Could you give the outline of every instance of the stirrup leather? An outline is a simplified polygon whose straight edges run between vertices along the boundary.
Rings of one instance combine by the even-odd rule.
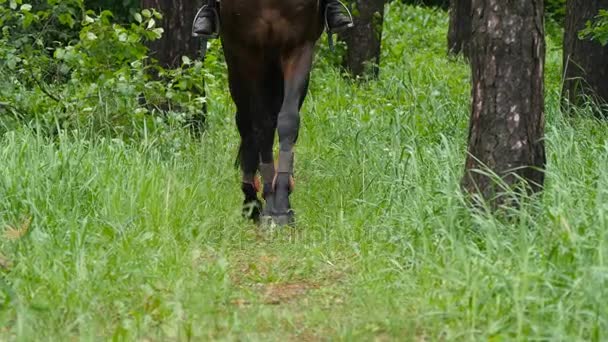
[[[335,32],[331,29],[329,24],[328,15],[329,8],[330,7],[326,6],[324,12],[324,21],[325,29],[328,35],[328,41],[329,47],[331,51],[334,51],[334,41],[333,36]],[[354,20],[351,12],[347,6],[341,1],[337,0],[337,4],[338,3],[342,6],[343,10],[347,13],[350,18],[351,23],[355,21]],[[347,27],[348,28],[352,28],[353,26],[352,24]]]

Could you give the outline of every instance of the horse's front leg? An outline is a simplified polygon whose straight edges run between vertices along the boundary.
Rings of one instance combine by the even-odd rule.
[[[294,158],[294,146],[298,138],[300,123],[300,107],[307,91],[309,76],[312,67],[313,49],[313,44],[308,44],[297,48],[282,56],[281,62],[284,78],[284,97],[277,124],[280,147],[278,167],[274,186],[275,191],[273,219],[277,225],[286,225],[294,223],[294,215],[290,205],[289,196],[293,188]]]

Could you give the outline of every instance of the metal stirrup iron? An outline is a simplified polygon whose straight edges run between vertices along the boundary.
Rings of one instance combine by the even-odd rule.
[[[217,9],[211,7],[210,11],[212,11],[214,19],[215,25],[215,32],[214,32],[210,35],[204,35],[198,34],[194,32],[192,33],[193,37],[201,37],[207,39],[215,39],[219,38],[221,28],[220,27],[221,23],[220,22],[220,18]],[[209,5],[203,5],[197,12],[194,18],[192,26],[194,29],[196,22],[196,21],[201,13],[202,12],[208,9]]]
[[[204,61],[207,53],[209,39],[217,39],[220,34],[220,19],[218,11],[214,8],[210,9],[212,10],[215,22],[215,28],[216,28],[215,32],[210,35],[202,35],[192,32],[192,37],[201,37],[201,60]],[[201,13],[203,11],[207,9],[209,5],[203,5],[197,12],[194,18],[192,26],[194,30],[196,21]],[[217,1],[219,4],[219,0]]]

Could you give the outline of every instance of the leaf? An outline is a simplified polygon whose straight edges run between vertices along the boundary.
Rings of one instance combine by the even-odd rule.
[[[162,37],[163,33],[164,33],[164,29],[162,28],[157,28],[153,30],[152,31],[155,35],[157,39]]]
[[[75,21],[74,17],[69,13],[63,13],[58,16],[58,19],[60,23],[69,27],[72,28],[74,27]]]
[[[65,55],[65,50],[62,48],[57,48],[54,53],[54,57],[57,59],[63,59],[63,58]]]
[[[86,38],[89,40],[96,40],[97,38],[97,36],[92,32],[87,32],[86,34]]]

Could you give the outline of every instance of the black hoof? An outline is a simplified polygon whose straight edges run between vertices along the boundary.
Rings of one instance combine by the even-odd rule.
[[[290,210],[288,213],[279,215],[275,214],[271,215],[266,214],[266,213],[260,216],[259,225],[264,228],[270,229],[279,228],[291,227],[295,227],[295,216],[294,212]]]
[[[274,226],[272,216],[266,215],[265,214],[260,216],[260,220],[258,222],[259,226],[266,229],[271,228]]]
[[[280,227],[285,227],[289,226],[291,227],[295,226],[295,216],[294,212],[291,210],[284,214],[276,215],[276,214],[272,216],[272,223],[277,226]]]

